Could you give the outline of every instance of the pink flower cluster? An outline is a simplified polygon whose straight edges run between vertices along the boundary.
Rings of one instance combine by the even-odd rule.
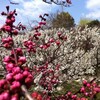
[[[38,80],[38,84],[44,88],[44,90],[46,90],[48,92],[52,91],[55,85],[56,86],[59,82],[59,77],[57,71],[59,70],[58,66],[59,68],[58,64],[55,68],[56,69],[51,69],[48,67],[48,63],[47,63],[42,66],[34,66],[33,69],[34,67],[34,72],[37,72],[33,74],[35,75],[38,74],[40,74],[42,71],[42,75],[39,81]]]
[[[38,23],[38,27],[37,25],[34,29],[35,29],[35,32],[33,36],[30,36],[28,40],[26,41],[24,41],[24,45],[27,49],[28,52],[32,52],[36,53],[36,51],[38,47],[44,50],[48,49],[51,45],[52,44],[54,43],[58,46],[60,46],[62,40],[65,41],[67,40],[67,36],[65,35],[61,32],[59,32],[57,33],[58,39],[54,39],[52,36],[52,38],[48,38],[50,39],[45,43],[46,42],[39,44],[41,43],[37,43],[39,39],[40,35],[41,37],[41,32],[40,34],[39,29],[41,29],[43,25],[46,25],[46,18],[43,17],[48,16],[48,14],[44,14],[42,17],[42,15],[38,16],[41,18],[41,22]]]
[[[35,31],[38,32],[40,31],[38,30],[42,28],[42,26],[46,25],[46,20],[45,16],[49,16],[49,15],[45,13],[43,16],[41,14],[39,17],[41,20],[42,21],[38,23],[38,26],[34,27]]]
[[[96,85],[98,84],[93,81],[94,82],[87,82],[85,79],[83,82],[83,86],[80,90],[81,93],[85,95],[83,96],[86,96],[92,98],[96,95],[95,94],[99,93],[100,91],[100,86]]]
[[[63,40],[67,40],[67,36],[65,34],[64,36],[62,32],[58,32],[57,34],[58,34],[59,39]]]
[[[19,100],[22,95],[23,95],[21,90],[21,86],[24,85],[28,88],[30,87],[33,81],[33,77],[28,67],[27,68],[24,66],[26,62],[26,58],[23,54],[23,52],[21,48],[14,48],[14,44],[13,37],[11,36],[15,35],[19,34],[18,33],[21,29],[24,30],[25,28],[20,22],[17,27],[12,24],[15,22],[15,15],[17,15],[16,10],[12,11],[9,11],[9,6],[7,6],[6,9],[7,9],[7,13],[3,12],[1,14],[5,16],[6,16],[6,20],[5,24],[1,29],[1,31],[6,32],[8,35],[8,37],[4,38],[2,38],[2,43],[4,48],[5,47],[6,49],[10,48],[11,52],[12,53],[8,56],[5,56],[3,60],[3,62],[5,66],[5,71],[6,71],[4,79],[1,79],[0,82],[0,100]]]
[[[32,52],[36,53],[36,43],[35,43],[30,40],[26,41],[24,41],[24,45],[27,49],[28,52]]]
[[[97,82],[96,84],[94,80],[90,81],[92,82],[87,82],[85,79],[83,82],[83,86],[81,87],[79,91],[73,94],[72,92],[68,92],[67,94],[60,96],[57,97],[56,100],[89,100],[86,98],[90,98],[92,100],[94,99],[96,94],[100,92],[100,87],[98,84],[97,86]],[[82,97],[78,97],[78,94],[82,94],[84,96]]]
[[[4,38],[2,38],[2,42],[4,47],[7,48],[11,48],[13,44],[13,40],[12,37],[8,36],[10,37]]]
[[[33,77],[30,72],[29,69],[21,65],[25,64],[26,60],[26,59],[23,55],[23,53],[21,49],[22,48],[17,48],[15,51],[17,55],[17,59],[18,63],[16,64],[14,57],[14,55],[13,51],[12,51],[10,56],[6,56],[4,59],[4,61],[6,68],[7,73],[5,77],[5,79],[0,80],[0,90],[2,90],[0,93],[0,98],[1,98],[0,100],[12,100],[14,99],[11,99],[13,95],[16,95],[17,93],[17,97],[15,96],[13,97],[17,99],[14,100],[20,100],[17,98],[20,97],[21,85],[25,85],[28,89],[31,85],[33,80]],[[9,99],[5,99],[3,98],[8,98],[9,96]],[[5,92],[6,91],[8,92]]]
[[[2,26],[1,31],[6,32],[8,32],[8,34],[13,35],[17,35],[19,30],[22,30],[20,29],[24,30],[25,29],[25,25],[24,27],[20,22],[17,26],[15,26],[12,24],[16,21],[15,18],[16,14],[17,16],[16,10],[12,11],[9,11],[9,6],[6,6],[7,12],[2,12],[1,15],[6,16],[5,26],[4,24],[3,27]]]

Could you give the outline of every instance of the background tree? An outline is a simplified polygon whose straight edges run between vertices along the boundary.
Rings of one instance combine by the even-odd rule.
[[[100,26],[100,21],[98,20],[93,20],[89,22],[88,25],[89,27]]]
[[[54,16],[52,15],[51,23],[52,27],[57,28],[63,28],[63,27],[68,29],[74,26],[74,24],[75,26],[74,19],[68,12],[61,12],[59,15],[58,11],[56,15],[55,13]]]
[[[88,24],[90,21],[91,23],[91,19],[87,18],[81,18],[79,22],[80,27],[81,26],[84,26]]]

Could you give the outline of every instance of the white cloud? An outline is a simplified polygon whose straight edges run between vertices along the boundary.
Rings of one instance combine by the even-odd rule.
[[[23,0],[12,0],[12,2],[20,3],[25,1]]]
[[[18,8],[16,9],[19,15],[19,19],[22,21],[23,20],[24,22],[25,18],[29,18],[30,20],[33,19],[33,20],[36,19],[34,20],[38,19],[38,17],[40,14],[49,13],[53,10],[58,7],[58,6],[54,4],[50,5],[52,4],[48,4],[44,2],[41,0],[27,0],[29,1],[23,0],[25,2],[22,2],[22,0],[18,0],[21,1],[21,2],[20,6],[21,4],[20,8]],[[13,0],[16,1],[17,1],[17,0]]]
[[[6,18],[4,16],[0,16],[0,27],[4,25],[2,24],[6,23],[4,22]]]
[[[95,10],[100,8],[100,0],[87,0],[86,7],[91,10]]]
[[[86,17],[90,18],[94,18],[97,19],[95,18],[99,19],[100,17],[100,10],[95,10],[97,11],[90,12],[90,13],[86,15]]]
[[[86,16],[86,17],[96,19],[100,19],[100,0],[87,0],[86,4],[86,8],[90,11],[89,12]]]

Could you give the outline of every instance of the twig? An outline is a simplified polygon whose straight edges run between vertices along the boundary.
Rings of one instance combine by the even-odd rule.
[[[36,99],[32,98],[24,85],[23,86],[22,84],[21,89],[28,100],[34,100]]]
[[[13,52],[14,54],[15,62],[17,65],[17,56],[14,48],[12,47]]]

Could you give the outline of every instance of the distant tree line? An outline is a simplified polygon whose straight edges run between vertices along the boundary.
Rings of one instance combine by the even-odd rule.
[[[58,12],[50,14],[48,20],[47,21],[49,26],[55,28],[62,28],[69,29],[75,26],[76,25],[75,22],[74,18],[67,12],[59,12],[58,10]],[[95,26],[100,27],[100,21],[96,19],[94,20],[87,18],[83,18],[81,19],[80,20],[78,26],[85,27],[87,25],[89,27],[94,27]]]
[[[96,27],[94,26],[100,27],[100,21],[97,19],[93,20],[86,18],[84,18],[80,20],[79,25],[79,26],[83,26],[83,27],[87,25],[89,27]]]

